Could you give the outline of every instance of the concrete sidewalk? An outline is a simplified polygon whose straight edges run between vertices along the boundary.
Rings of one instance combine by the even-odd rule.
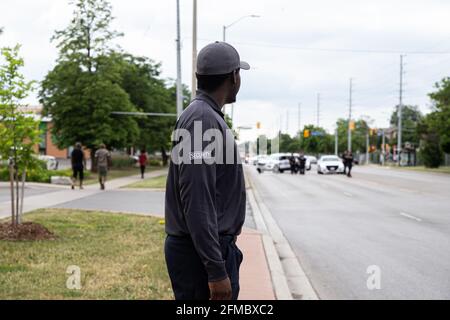
[[[62,186],[54,187],[54,190],[48,191],[42,194],[27,196],[25,191],[24,209],[23,213],[29,212],[38,209],[57,206],[60,204],[80,199],[98,194],[107,192],[109,190],[115,190],[130,184],[141,180],[140,174],[132,176],[119,178],[107,181],[106,186],[107,190],[104,191],[99,189],[99,184],[86,185],[83,190],[76,189],[71,191],[70,186]],[[6,201],[4,202],[0,202],[0,219],[5,218],[10,216],[11,208],[11,201]],[[147,174],[147,178],[159,176],[166,173],[166,169],[162,170],[154,171]],[[29,184],[36,188],[50,188],[48,184]]]

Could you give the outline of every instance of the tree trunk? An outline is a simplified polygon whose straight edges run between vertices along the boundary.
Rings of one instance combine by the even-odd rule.
[[[164,147],[162,147],[161,150],[162,156],[163,166],[166,166],[168,162],[168,157],[167,155]]]
[[[14,227],[16,225],[15,216],[16,218],[15,211],[15,203],[14,184],[14,170],[13,165],[11,162],[9,166],[10,180],[11,199],[11,222]]]
[[[96,173],[97,171],[97,163],[95,157],[95,155],[96,149],[90,149],[91,166],[91,171],[92,173]]]
[[[26,177],[27,172],[25,167],[22,174],[22,182],[21,191],[20,206],[20,210],[18,210],[18,215],[17,220],[19,224],[22,223],[23,206],[24,202],[24,193]]]
[[[16,204],[16,209],[15,211],[16,215],[16,219],[15,220],[17,226],[20,223],[19,218],[19,212],[20,208],[19,203],[20,205],[19,198],[20,193],[19,176],[19,170],[17,166],[15,168],[15,174],[16,192],[15,196]]]

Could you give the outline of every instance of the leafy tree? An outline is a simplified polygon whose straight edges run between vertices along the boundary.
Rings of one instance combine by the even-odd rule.
[[[426,118],[419,123],[418,129],[418,133],[421,137],[420,154],[423,160],[425,166],[431,168],[435,168],[439,167],[441,163],[443,158],[443,154],[442,149],[440,143],[439,134],[435,128],[435,123],[436,119],[432,119],[436,116],[433,114],[428,114]]]
[[[38,124],[31,115],[23,111],[24,107],[21,105],[21,101],[27,97],[32,88],[33,82],[26,82],[23,76],[20,72],[20,68],[24,65],[23,59],[19,57],[19,46],[12,48],[1,48],[1,59],[3,63],[0,67],[0,156],[3,161],[8,159],[10,172],[11,192],[11,201],[12,205],[11,214],[12,225],[17,225],[20,221],[23,204],[24,185],[25,181],[27,168],[32,167],[36,162],[33,157],[34,147],[38,142],[39,138]],[[20,174],[22,178],[21,196],[20,198],[19,179]],[[18,201],[22,196],[22,202]]]
[[[115,56],[120,62],[122,69],[122,81],[121,85],[128,94],[132,103],[139,111],[149,113],[169,113],[176,114],[176,89],[173,83],[168,84],[160,78],[160,65],[155,63],[149,59],[144,57],[137,57],[130,55]],[[140,148],[153,151],[161,151],[164,163],[166,163],[168,158],[166,152],[170,147],[171,134],[177,117],[157,116],[151,116],[149,117],[138,117],[137,121],[140,129],[140,133],[136,141],[136,145]],[[184,98],[183,105],[188,106],[190,94],[186,87],[183,88]]]
[[[419,145],[419,141],[420,139],[417,131],[417,127],[419,123],[423,118],[423,116],[417,106],[410,106],[404,105],[406,106],[402,106],[402,142],[409,142],[417,146]],[[390,123],[392,127],[397,127],[398,123],[398,105],[391,116]]]
[[[355,121],[355,128],[352,132],[352,139],[351,137],[352,145],[352,150],[354,153],[359,151],[360,152],[365,152],[366,148],[366,137],[367,131],[369,127],[366,120],[362,119],[358,119],[360,120]],[[337,123],[338,133],[338,149],[339,153],[341,153],[348,149],[348,119],[338,119]]]
[[[93,154],[100,143],[104,143],[110,147],[119,148],[131,145],[138,138],[139,130],[135,119],[131,117],[118,117],[110,114],[114,111],[136,111],[126,91],[121,87],[122,81],[122,69],[111,47],[111,40],[120,35],[117,31],[110,31],[110,24],[113,19],[109,2],[105,0],[78,0],[74,3],[75,9],[72,20],[66,29],[56,32],[52,40],[56,41],[59,54],[56,66],[48,73],[43,81],[39,95],[45,113],[52,116],[54,125],[52,130],[57,146],[61,148],[67,147],[79,141],[91,149],[91,159],[94,160]],[[96,169],[94,164],[91,169]]]
[[[431,115],[429,119],[430,126],[438,133],[441,147],[445,153],[450,153],[450,77],[448,77],[443,79],[440,83],[435,83],[436,91],[430,94],[430,98],[434,101],[434,110]]]
[[[334,153],[334,135],[328,134],[324,128],[313,126],[315,125],[305,125],[301,133],[302,134],[300,150],[301,148],[305,153],[312,154],[323,154]],[[305,130],[309,130],[309,137],[304,137],[303,134]],[[316,135],[312,133],[318,133]],[[295,139],[298,140],[298,138]]]

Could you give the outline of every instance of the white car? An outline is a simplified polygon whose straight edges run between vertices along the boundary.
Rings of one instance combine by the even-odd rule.
[[[257,156],[250,157],[248,161],[249,164],[256,166],[260,160],[267,158],[269,157],[266,155],[255,155]]]
[[[278,154],[273,154],[265,158],[262,158],[258,160],[257,166],[257,170],[260,174],[261,173],[265,171],[270,171],[278,173],[282,173],[286,170],[290,170],[290,165],[289,160],[290,154],[276,153]]]
[[[305,157],[309,160],[310,164],[317,164],[317,160],[318,161],[316,157],[315,156],[305,155]]]
[[[317,165],[317,170],[318,174],[333,173],[339,173],[343,174],[344,172],[344,166],[342,160],[338,156],[332,155],[324,155],[318,160]]]

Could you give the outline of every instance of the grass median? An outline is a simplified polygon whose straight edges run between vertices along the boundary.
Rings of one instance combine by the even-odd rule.
[[[142,180],[128,185],[123,188],[142,188],[159,189],[163,189],[166,187],[167,175],[162,175],[160,176],[154,177]]]
[[[427,168],[423,166],[410,166],[400,167],[391,165],[390,167],[396,169],[410,171],[424,172],[431,173],[437,173],[450,174],[450,166],[442,166],[438,168]]]
[[[173,298],[163,253],[164,227],[157,218],[134,215],[75,210],[51,209],[42,209],[26,215],[24,220],[41,224],[56,235],[56,240],[34,241],[0,241],[0,299],[169,299]],[[66,273],[68,266],[79,266],[81,273],[81,290],[67,289],[66,283],[70,275]]]

